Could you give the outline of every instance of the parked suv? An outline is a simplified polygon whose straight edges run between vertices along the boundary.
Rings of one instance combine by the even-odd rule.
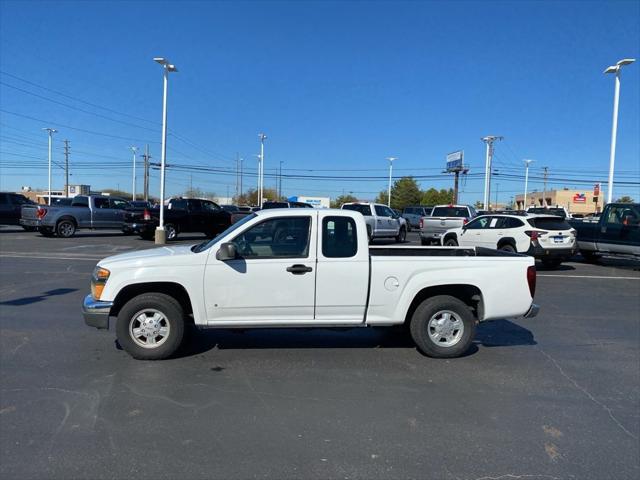
[[[446,246],[464,246],[483,247],[510,252],[526,253],[540,260],[546,267],[556,267],[572,256],[576,250],[576,230],[571,227],[566,220],[558,216],[542,215],[514,215],[498,214],[479,216],[464,226],[449,230],[442,235],[442,244]]]
[[[402,243],[406,240],[407,228],[406,220],[395,213],[392,209],[385,205],[372,203],[358,203],[346,203],[342,205],[341,209],[356,211],[360,212],[365,218],[367,233],[370,241],[376,238],[387,238],[391,237],[395,238],[396,242]]]
[[[0,192],[0,225],[19,225],[21,214],[21,207],[24,205],[34,205],[35,203],[21,194],[9,192]],[[25,230],[30,231],[35,230],[35,228],[27,226],[22,226]]]
[[[430,216],[433,208],[432,206],[408,206],[403,209],[402,213],[402,217],[407,221],[408,230],[411,231],[411,228],[420,228],[420,219],[426,216]]]

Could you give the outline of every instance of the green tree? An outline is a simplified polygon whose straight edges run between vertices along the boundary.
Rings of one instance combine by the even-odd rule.
[[[357,202],[358,200],[357,198],[352,195],[348,194],[344,194],[346,195],[341,195],[337,197],[333,200],[331,202],[331,208],[339,208],[345,203]]]
[[[432,187],[422,193],[421,204],[425,205],[429,205],[448,204],[452,202],[453,196],[453,189],[444,189],[438,190]]]
[[[616,200],[617,203],[633,203],[634,201],[632,197],[626,195],[621,197]]]
[[[385,191],[381,191],[377,196],[374,201],[376,203],[387,205],[388,201],[387,203],[388,194],[387,190],[383,190]]]
[[[236,203],[240,205],[252,205],[256,206],[259,204],[258,199],[258,193],[256,189],[250,189],[244,193],[236,199]],[[277,190],[269,188],[265,188],[263,192],[263,198],[265,198],[265,201],[271,201],[282,200],[282,198],[277,196]]]
[[[416,180],[412,176],[403,177],[394,182],[391,191],[391,207],[400,210],[409,205],[416,205],[420,204],[422,193]],[[386,191],[385,193],[385,199],[386,197]]]

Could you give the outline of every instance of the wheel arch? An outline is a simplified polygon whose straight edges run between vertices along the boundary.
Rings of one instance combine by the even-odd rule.
[[[78,227],[78,222],[76,218],[71,215],[67,214],[63,215],[56,219],[55,223],[56,229],[60,222],[65,220],[69,220],[73,223],[76,228]]]
[[[166,282],[148,282],[131,284],[124,287],[117,293],[110,311],[110,316],[117,316],[122,307],[131,299],[141,294],[148,293],[163,293],[176,299],[182,307],[186,316],[187,322],[193,322],[191,316],[193,313],[193,308],[190,296],[184,286],[176,282]]]
[[[457,234],[456,232],[450,232],[446,234],[445,235],[442,239],[442,245],[444,245],[444,244],[447,240],[452,239],[456,240],[457,243],[459,243],[458,239]]]
[[[473,314],[480,322],[484,317],[484,299],[481,291],[477,286],[469,284],[446,284],[426,287],[417,292],[410,304],[404,318],[404,323],[409,323],[417,307],[426,299],[442,295],[451,296],[460,300],[469,306]]]
[[[517,253],[517,243],[514,237],[505,237],[500,239],[497,245],[498,250],[499,249],[503,246],[508,244],[512,246],[516,251]]]

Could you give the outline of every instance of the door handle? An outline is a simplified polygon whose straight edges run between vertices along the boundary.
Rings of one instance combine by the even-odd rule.
[[[312,267],[309,267],[301,264],[297,264],[286,268],[286,271],[291,273],[295,275],[302,275],[313,270]]]

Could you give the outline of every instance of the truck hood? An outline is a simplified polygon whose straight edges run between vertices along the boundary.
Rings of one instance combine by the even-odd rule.
[[[195,253],[191,251],[192,245],[186,246],[167,246],[129,252],[108,257],[101,261],[97,264],[108,269],[112,266],[130,268],[145,266],[164,265],[190,265],[204,262],[206,258],[205,252]]]

